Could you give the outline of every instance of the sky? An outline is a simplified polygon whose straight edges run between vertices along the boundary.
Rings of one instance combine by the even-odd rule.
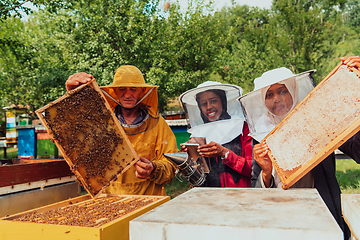
[[[235,3],[242,5],[246,4],[246,5],[255,7],[271,9],[272,0],[235,0]],[[222,7],[227,6],[231,6],[231,0],[214,0],[215,4],[215,10],[220,10]],[[179,0],[181,6],[182,6],[186,8],[188,0]],[[171,4],[171,0],[167,2],[170,2]]]
[[[246,4],[246,5],[255,7],[264,8],[270,9],[273,0],[235,0],[235,3],[239,5],[243,5]],[[214,5],[215,10],[220,10],[222,7],[227,6],[231,6],[231,0],[214,0],[215,4]],[[182,8],[186,9],[188,1],[189,0],[178,0]],[[164,4],[166,2],[172,2],[172,0],[160,0],[160,6]],[[23,5],[29,7],[33,8],[32,4],[28,2]],[[29,17],[25,16],[24,20],[28,18]],[[207,1],[208,3],[208,0],[205,0],[205,2]],[[197,0],[192,0],[195,1]]]

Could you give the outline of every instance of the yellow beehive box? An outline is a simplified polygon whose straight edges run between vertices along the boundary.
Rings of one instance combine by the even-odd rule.
[[[139,159],[133,147],[95,80],[93,80],[88,83],[77,88],[65,94],[65,95],[36,111],[37,115],[43,124],[70,167],[71,171],[75,174],[78,180],[92,197],[96,197],[98,195]]]
[[[171,198],[167,196],[121,195],[111,195],[101,194],[95,199],[88,195],[82,196],[28,211],[13,215],[0,219],[0,239],[5,240],[61,240],[124,240],[129,240],[129,221],[162,204]]]
[[[337,67],[302,100],[271,132],[264,138],[270,150],[269,155],[276,170],[283,184],[284,189],[289,188],[306,174],[353,135],[360,130],[360,72],[355,68],[351,68],[340,63]]]

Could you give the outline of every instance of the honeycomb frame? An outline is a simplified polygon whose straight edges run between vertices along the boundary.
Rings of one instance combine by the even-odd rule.
[[[80,183],[90,195],[94,198],[101,194],[105,189],[123,173],[129,169],[139,158],[115,115],[101,90],[94,79],[89,82],[67,93],[61,97],[45,106],[35,111],[39,118],[71,169]]]

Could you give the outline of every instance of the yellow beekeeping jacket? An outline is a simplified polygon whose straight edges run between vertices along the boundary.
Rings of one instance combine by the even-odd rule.
[[[155,157],[154,162],[157,167],[147,179],[138,179],[135,174],[135,167],[132,166],[105,190],[106,193],[116,194],[157,195],[165,195],[164,185],[172,181],[175,174],[175,168],[163,155],[163,153],[174,152],[178,152],[175,136],[163,118],[160,116],[157,120],[151,117],[146,120],[146,125],[149,129],[140,133],[132,135],[128,132],[134,129],[124,129],[137,154],[150,160]]]
[[[140,87],[145,88],[144,95],[138,102],[142,108],[146,108],[149,114],[147,119],[136,125],[122,125],[125,132],[136,152],[140,156],[151,160],[155,157],[153,161],[156,165],[156,168],[147,179],[138,179],[135,174],[136,170],[133,165],[105,190],[105,193],[115,194],[146,195],[165,195],[164,185],[172,181],[176,169],[172,163],[163,156],[163,153],[175,152],[179,151],[176,143],[176,139],[172,131],[165,121],[158,113],[158,109],[157,86],[149,85],[145,83],[143,76],[139,69],[133,66],[126,65],[119,68],[116,73],[112,84],[107,86],[101,87],[106,93],[106,97],[113,111],[118,104],[118,98],[114,91],[114,87]]]

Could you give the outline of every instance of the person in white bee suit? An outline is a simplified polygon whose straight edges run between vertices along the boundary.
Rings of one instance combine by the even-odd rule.
[[[209,159],[211,171],[206,175],[206,180],[202,186],[209,187],[250,187],[252,152],[252,148],[251,144],[252,138],[248,135],[249,131],[240,104],[237,99],[241,96],[242,92],[241,88],[237,86],[228,84],[222,84],[218,82],[208,81],[184,93],[180,97],[180,101],[187,112],[190,122],[191,127],[189,131],[191,134],[191,138],[201,137],[206,139],[207,144],[198,146],[198,151],[201,156]],[[187,150],[185,146],[181,144],[183,152]]]
[[[311,76],[312,71],[296,75],[286,68],[279,68],[263,73],[262,76],[254,80],[255,84],[255,90],[239,99],[244,109],[254,141],[253,142],[252,183],[252,187],[263,188],[282,188],[282,182],[273,167],[268,154],[269,149],[265,142],[260,142],[306,95],[306,92],[310,92],[313,87],[305,82],[311,82]],[[298,181],[290,188],[316,188],[328,208],[344,233],[344,239],[350,239],[350,231],[342,216],[340,195],[341,191],[335,175],[335,154],[332,153]],[[360,163],[360,134],[359,132],[338,148],[344,153],[355,160],[358,163]],[[349,66],[360,67],[360,57],[341,58],[342,62]],[[256,99],[260,107],[254,107],[250,101]]]

